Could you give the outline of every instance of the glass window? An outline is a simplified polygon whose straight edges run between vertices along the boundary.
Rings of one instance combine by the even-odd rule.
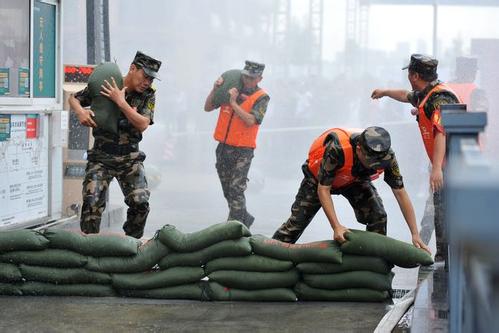
[[[30,4],[29,0],[0,0],[0,97],[30,97],[30,80],[29,76],[30,70],[30,63],[29,59],[30,51],[29,46],[30,42],[29,38],[30,30]]]

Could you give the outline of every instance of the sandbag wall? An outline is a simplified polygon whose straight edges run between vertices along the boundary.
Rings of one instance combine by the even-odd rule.
[[[134,238],[105,235],[83,235],[59,229],[51,229],[44,233],[28,230],[12,231],[0,233],[0,295],[48,295],[113,296],[224,301],[294,301],[298,300],[337,301],[382,301],[388,298],[393,276],[391,269],[394,264],[403,267],[413,267],[420,264],[426,265],[432,263],[430,256],[408,244],[380,235],[356,230],[347,235],[348,241],[341,246],[332,240],[302,244],[287,244],[258,235],[252,235],[246,227],[236,220],[213,225],[201,231],[185,234],[170,225],[165,226],[150,240],[143,244]]]

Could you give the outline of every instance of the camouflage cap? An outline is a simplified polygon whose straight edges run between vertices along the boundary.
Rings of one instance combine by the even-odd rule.
[[[161,66],[162,62],[151,57],[145,54],[140,51],[137,51],[137,52],[132,63],[139,66],[143,69],[146,75],[151,77],[154,78],[159,79],[158,73],[159,69]]]
[[[427,55],[419,54],[412,54],[410,59],[410,63],[406,66],[401,69],[403,70],[408,69],[417,73],[422,74],[428,76],[436,76],[437,72],[438,60]]]
[[[359,139],[359,144],[363,154],[364,154],[367,163],[370,168],[378,168],[383,160],[387,157],[391,150],[391,139],[389,133],[382,127],[373,126],[367,128],[360,134]]]
[[[245,62],[245,66],[241,73],[245,75],[253,77],[257,77],[261,76],[265,67],[265,64],[262,64],[247,60]]]

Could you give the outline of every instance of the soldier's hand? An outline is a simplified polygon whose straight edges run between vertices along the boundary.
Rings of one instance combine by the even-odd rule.
[[[423,242],[419,235],[415,235],[413,236],[412,237],[412,242],[415,247],[425,250],[429,254],[431,255],[431,251],[429,247]]]
[[[108,97],[110,99],[118,105],[120,105],[121,102],[125,101],[125,96],[126,88],[128,87],[123,87],[123,89],[119,89],[115,80],[114,77],[111,77],[111,83],[104,79],[104,83],[105,84],[101,85],[101,92],[100,90],[101,95]]]
[[[81,124],[88,127],[93,127],[93,128],[97,127],[97,125],[93,119],[92,117],[96,116],[95,115],[93,111],[89,109],[83,109],[83,112],[79,112],[75,114],[77,114],[77,117],[80,123]]]
[[[441,168],[432,168],[432,170],[430,176],[430,185],[433,192],[438,192],[443,186],[443,173]]]
[[[231,88],[228,92],[230,96],[230,103],[236,103],[236,100],[239,94],[239,92],[237,88]]]
[[[372,92],[371,97],[373,99],[377,99],[381,98],[385,96],[384,90],[382,89],[376,89]]]
[[[334,230],[333,239],[338,242],[340,243],[344,243],[346,241],[345,234],[345,233],[349,232],[349,229],[341,225],[340,225],[335,229]]]
[[[222,85],[224,81],[225,80],[221,77],[219,77],[214,83],[214,88],[216,88]]]

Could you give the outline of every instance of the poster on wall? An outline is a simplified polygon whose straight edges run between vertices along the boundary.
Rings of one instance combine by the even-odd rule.
[[[0,96],[10,95],[10,91],[9,86],[10,86],[9,79],[9,75],[10,73],[9,68],[0,68]]]
[[[29,81],[29,68],[23,67],[19,67],[18,72],[18,92],[19,96],[24,97],[22,96],[29,97],[30,93],[29,88],[30,90]]]
[[[40,1],[35,1],[34,5],[34,9],[33,49],[33,87],[34,97],[55,98],[56,83],[55,79],[56,75],[56,69],[55,65],[56,57],[56,6],[52,4],[48,4]]]
[[[9,139],[10,137],[10,115],[6,114],[0,114],[0,141],[5,141]]]
[[[48,122],[37,116],[18,114],[10,114],[10,138],[6,141],[0,141],[0,208],[0,229],[14,228],[26,222],[47,217],[48,211],[48,137],[41,135],[37,129],[29,135],[38,135],[33,138],[28,138],[28,132],[34,123],[31,119],[36,119],[36,127],[48,127]],[[47,133],[46,129],[42,133]]]

